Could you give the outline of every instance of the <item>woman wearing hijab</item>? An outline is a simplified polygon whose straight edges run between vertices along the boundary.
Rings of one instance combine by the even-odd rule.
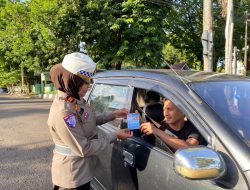
[[[90,190],[90,182],[94,176],[95,168],[98,161],[96,155],[102,151],[111,143],[117,139],[125,139],[131,137],[132,135],[128,129],[124,129],[111,133],[104,137],[98,138],[96,125],[100,125],[109,121],[113,120],[118,117],[126,117],[128,113],[128,109],[121,109],[111,112],[107,112],[97,116],[86,101],[82,97],[85,95],[89,88],[91,78],[95,70],[96,65],[92,59],[87,55],[80,53],[73,53],[65,56],[62,63],[54,65],[50,71],[51,79],[55,86],[58,92],[51,106],[48,120],[48,124],[55,146],[52,163],[52,180],[54,185],[54,189],[64,190],[68,189],[85,190]]]

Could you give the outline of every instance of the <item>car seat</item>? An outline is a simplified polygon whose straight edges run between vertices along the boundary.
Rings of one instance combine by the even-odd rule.
[[[143,117],[146,121],[150,122],[151,121],[150,118],[157,122],[161,122],[164,118],[163,111],[163,106],[161,102],[160,104],[160,95],[157,93],[153,91],[148,91],[146,95],[146,97],[145,102],[146,102],[144,107],[143,108]]]
[[[146,105],[145,110],[146,115],[145,116],[146,121],[151,121],[150,118],[157,122],[161,122],[164,118],[163,111],[163,105],[159,103],[156,103],[152,104]]]

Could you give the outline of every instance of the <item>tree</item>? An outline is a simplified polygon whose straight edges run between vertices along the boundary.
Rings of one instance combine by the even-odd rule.
[[[0,82],[7,85],[11,82],[17,82],[21,80],[16,77],[20,76],[15,73],[17,72],[11,72],[14,71],[21,70],[23,67],[26,60],[25,53],[30,47],[27,46],[26,39],[27,35],[28,21],[26,11],[26,7],[22,4],[18,3],[14,3],[6,1],[3,7],[0,12],[1,15],[0,20],[0,42],[1,40],[0,49],[0,71],[2,71],[1,76],[9,76],[4,80]],[[8,79],[12,78],[12,80]]]
[[[167,33],[167,39],[168,43],[172,44],[175,48],[181,52],[184,51],[191,55],[195,55],[200,62],[201,68],[202,70],[202,59],[203,61],[202,52],[201,36],[202,32],[202,1],[190,0],[184,0],[182,1],[176,0],[172,2],[172,7],[171,11],[167,13],[166,20],[165,29]],[[225,49],[225,23],[226,5],[224,0],[213,1],[213,22],[213,36],[214,40],[213,49],[214,54],[213,55],[213,70],[216,71],[217,69],[217,63],[224,61]],[[242,0],[234,2],[234,29],[233,44],[240,49],[242,49],[244,37],[244,25],[243,12],[250,8],[250,2],[247,0]]]
[[[11,2],[6,1],[1,11],[0,28],[0,38],[1,42],[0,49],[0,71],[3,75],[7,73],[6,81],[2,81],[5,85],[16,84],[22,81],[22,87],[24,82],[28,82],[34,78],[34,74],[38,74],[47,67],[49,62],[53,62],[55,58],[51,50],[54,49],[53,38],[54,37],[50,30],[44,25],[44,20],[49,21],[51,11],[49,6],[52,5],[53,1],[36,1],[25,2],[27,3]],[[16,73],[17,69],[21,74],[21,78]],[[9,80],[10,76],[14,79],[16,80]]]
[[[42,0],[44,1],[36,0],[31,1],[27,3],[30,10],[29,13],[29,18],[31,23],[30,36],[34,45],[33,51],[29,53],[33,56],[33,64],[28,67],[36,73],[40,73],[43,70],[48,70],[51,64],[60,63],[62,55],[60,54],[63,52],[58,51],[60,43],[58,43],[59,39],[57,39],[56,32],[55,28],[53,26],[53,22],[59,8],[57,5],[57,0]],[[61,47],[64,48],[66,47]]]
[[[243,0],[235,2],[234,9],[234,35],[233,42],[234,46],[236,46],[239,51],[238,58],[239,59],[243,60],[244,56],[244,50],[243,50],[245,42],[245,25],[246,27],[245,18],[245,12],[247,11],[249,15],[250,11],[250,1],[248,0]],[[250,26],[248,23],[248,31],[250,31]],[[249,55],[248,57],[248,70],[249,68]],[[249,47],[249,37],[248,38],[248,42],[247,43]],[[248,14],[248,19],[250,19],[250,17]],[[248,51],[249,53],[249,48]],[[248,35],[249,36],[249,32]]]
[[[114,67],[120,70],[121,64],[125,61],[134,63],[138,66],[142,66],[155,67],[155,65],[159,65],[162,59],[162,55],[161,51],[165,41],[165,33],[163,29],[163,20],[165,17],[166,7],[161,8],[157,5],[139,0],[131,1],[101,0],[70,1],[58,1],[58,5],[61,9],[53,20],[57,39],[62,39],[60,42],[62,47],[66,47],[68,52],[77,50],[80,41],[84,41],[89,54],[102,66],[106,68],[110,68]]]
[[[172,10],[167,13],[165,23],[165,29],[167,33],[167,39],[168,43],[172,44],[173,47],[181,51],[185,51],[188,54],[192,54],[196,56],[196,59],[200,61],[200,65],[202,62],[202,45],[201,41],[202,27],[202,0],[189,0],[181,1],[175,0],[172,4]]]
[[[166,62],[170,65],[182,63],[186,63],[189,67],[189,68],[193,68],[198,70],[202,69],[200,67],[200,61],[198,60],[197,59],[196,55],[195,55],[191,53],[187,53],[187,51],[183,49],[177,49],[172,46],[172,45],[168,43],[168,44],[165,45],[163,51],[164,58],[164,62],[165,62]],[[165,65],[163,62],[163,65],[161,66],[165,66]]]
[[[227,4],[225,0],[219,0],[220,4],[216,7],[214,8],[215,10],[215,14],[214,12],[215,17],[214,28],[215,33],[214,37],[216,42],[214,48],[215,52],[214,56],[215,60],[223,62],[224,58],[225,37],[225,26],[226,20],[225,22],[227,11],[226,13],[227,8]],[[243,58],[243,53],[242,49],[244,46],[244,32],[245,28],[244,17],[244,12],[248,10],[249,10],[250,5],[250,1],[246,0],[241,0],[239,1],[234,1],[234,18],[233,23],[234,21],[233,42],[233,46],[236,46],[240,51],[238,56],[238,60]],[[216,70],[216,64],[213,69]],[[219,69],[224,69],[224,66]]]
[[[79,51],[79,43],[84,42],[89,55],[98,63],[98,68],[113,68],[120,69],[124,63],[128,63],[133,66],[141,67],[156,68],[160,67],[164,61],[171,63],[186,62],[191,68],[202,69],[202,46],[201,42],[202,26],[202,1],[190,0],[175,0],[171,1],[159,0],[59,0],[38,0],[22,1],[16,0],[12,1],[4,0],[0,0],[0,72],[1,80],[0,85],[5,85],[16,84],[22,81],[31,81],[35,75],[44,70],[48,70],[53,65],[62,61],[65,54],[77,51]],[[216,63],[224,59],[224,31],[225,19],[220,15],[222,7],[217,0],[213,2],[214,17],[214,71],[217,67]],[[235,1],[235,27],[234,44],[240,49],[243,47],[244,25],[243,13],[250,5],[248,0]]]

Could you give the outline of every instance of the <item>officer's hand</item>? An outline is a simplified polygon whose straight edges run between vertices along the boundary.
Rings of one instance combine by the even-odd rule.
[[[120,109],[113,111],[113,116],[114,114],[115,118],[122,118],[127,117],[128,113],[129,113],[128,109],[124,108]]]
[[[133,133],[128,129],[121,129],[117,131],[117,137],[118,139],[122,139],[123,140],[133,136]]]

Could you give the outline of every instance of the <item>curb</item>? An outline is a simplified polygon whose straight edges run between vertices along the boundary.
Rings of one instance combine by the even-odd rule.
[[[37,94],[39,95],[34,95],[30,98],[46,99],[48,99],[53,100],[56,94]]]

